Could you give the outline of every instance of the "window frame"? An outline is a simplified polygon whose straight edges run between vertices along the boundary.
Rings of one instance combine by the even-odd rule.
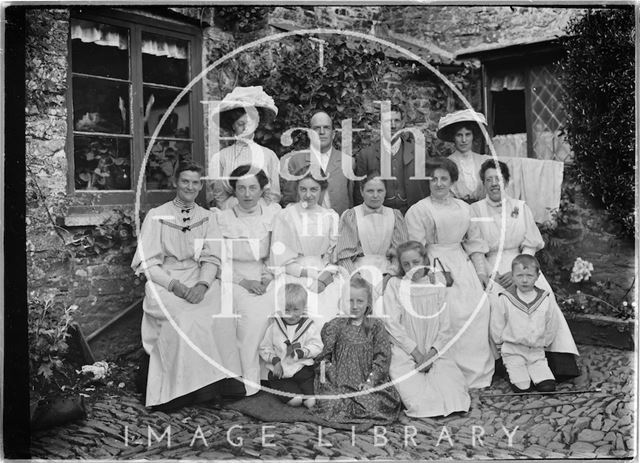
[[[148,17],[144,11],[111,10],[100,8],[78,8],[71,11],[70,20],[81,19],[127,28],[129,32],[129,64],[130,68],[129,81],[129,112],[131,135],[131,190],[76,190],[75,184],[74,122],[73,101],[72,40],[69,26],[68,40],[67,85],[66,94],[67,116],[67,138],[65,146],[67,157],[67,193],[80,200],[84,206],[74,208],[78,213],[84,210],[95,212],[94,206],[120,206],[133,205],[136,197],[139,176],[145,149],[144,123],[142,118],[144,111],[141,41],[142,33],[147,32],[189,42],[189,80],[199,75],[202,69],[202,31],[199,27],[165,18],[158,18],[150,12]],[[193,160],[204,165],[204,141],[203,112],[201,104],[203,98],[202,79],[189,90],[191,94],[189,100],[191,153]],[[159,205],[171,199],[174,195],[173,190],[147,190],[143,183],[140,198],[140,202],[150,206]]]

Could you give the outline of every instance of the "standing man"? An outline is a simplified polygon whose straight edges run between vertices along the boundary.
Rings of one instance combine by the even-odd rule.
[[[391,105],[390,113],[380,115],[383,121],[387,118],[390,123],[392,136],[391,145],[391,174],[396,180],[385,180],[386,194],[384,205],[399,210],[404,215],[410,206],[429,195],[429,187],[428,180],[409,180],[415,173],[415,146],[412,135],[406,132],[398,134],[405,126],[405,120],[402,111],[398,105]],[[381,172],[380,147],[379,142],[362,150],[356,157],[356,167],[355,172],[356,176],[365,176],[373,172]],[[360,204],[362,200],[359,189],[355,187],[356,203]]]
[[[322,173],[328,176],[328,187],[325,193],[320,197],[320,204],[325,207],[334,209],[339,215],[353,206],[353,183],[344,175],[342,167],[342,152],[333,147],[335,133],[331,117],[325,112],[317,112],[310,118],[310,128],[317,133],[320,140],[320,153],[312,149],[299,151],[291,153],[288,165],[288,171],[292,174],[299,174],[302,169],[308,169],[311,163],[311,156],[314,156],[322,170]],[[281,174],[282,205],[285,206],[290,203],[297,202],[296,182],[287,180]]]

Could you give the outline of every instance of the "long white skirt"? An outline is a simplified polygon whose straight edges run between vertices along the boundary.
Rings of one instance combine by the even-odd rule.
[[[274,313],[275,301],[274,286],[273,281],[262,296],[251,293],[239,285],[233,284],[233,299],[234,311],[238,316],[236,323],[237,348],[240,353],[241,369],[247,396],[252,395],[260,391],[260,379],[267,379],[268,370],[259,355],[259,346],[262,341],[269,323],[269,319]]]
[[[453,358],[464,375],[468,388],[481,388],[490,386],[495,366],[495,358],[490,344],[489,331],[490,309],[488,298],[479,306],[484,295],[484,291],[471,262],[461,245],[457,244],[433,244],[428,246],[428,257],[432,263],[437,256],[445,268],[451,271],[454,279],[453,287],[447,288],[446,302],[449,308],[451,330],[456,340],[451,349]],[[471,321],[471,316],[477,309],[477,313]],[[462,331],[464,326],[470,319],[469,325]]]
[[[235,320],[231,318],[211,318],[221,312],[220,289],[217,279],[206,293],[203,301],[198,304],[191,304],[163,288],[150,282],[146,282],[141,331],[144,350],[150,355],[146,397],[146,406],[152,406],[165,403],[225,378],[241,376],[240,356],[235,342],[236,336]],[[172,276],[187,284],[193,284],[199,270],[194,268],[168,270]],[[162,302],[169,316],[161,309],[159,301]],[[151,285],[155,286],[157,297],[154,293]]]

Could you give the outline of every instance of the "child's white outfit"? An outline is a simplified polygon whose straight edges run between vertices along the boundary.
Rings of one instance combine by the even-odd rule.
[[[558,307],[553,294],[548,291],[534,287],[535,297],[529,302],[525,302],[519,297],[516,287],[513,286],[506,290],[502,290],[499,294],[497,304],[491,308],[490,326],[490,335],[497,346],[501,347],[501,354],[508,373],[510,382],[521,389],[525,389],[529,387],[531,380],[535,385],[547,380],[553,380],[554,376],[548,365],[545,354],[545,349],[554,339],[558,323],[557,316]]]
[[[470,405],[470,397],[468,393],[464,376],[447,347],[456,333],[452,332],[449,320],[449,310],[445,302],[446,288],[444,284],[428,284],[428,279],[421,279],[417,284],[407,278],[392,278],[387,285],[384,296],[384,322],[392,340],[392,355],[389,370],[390,376],[406,408],[405,413],[412,417],[423,417],[446,416],[455,412],[468,412]],[[427,373],[418,371],[422,365],[417,365],[411,354],[416,348],[425,355],[432,347],[437,350],[438,356]]]
[[[291,378],[305,366],[310,366],[314,364],[314,359],[322,350],[323,346],[318,325],[311,319],[304,317],[295,325],[286,324],[281,315],[273,317],[267,329],[259,348],[259,354],[266,363],[269,370],[273,372],[274,366],[273,361],[277,356],[280,360],[283,370],[283,378]]]

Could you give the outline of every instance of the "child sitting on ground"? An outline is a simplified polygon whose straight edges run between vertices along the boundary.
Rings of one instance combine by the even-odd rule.
[[[500,291],[497,304],[491,308],[490,329],[491,337],[500,350],[508,374],[512,389],[516,392],[528,392],[534,388],[540,392],[550,392],[555,390],[555,379],[548,365],[545,355],[545,347],[549,346],[554,338],[557,326],[555,299],[549,291],[540,289],[534,285],[540,273],[540,264],[534,256],[522,254],[512,260],[512,278],[514,285]]]
[[[301,395],[314,396],[314,358],[321,352],[323,346],[318,326],[310,319],[306,317],[307,297],[307,291],[303,286],[297,283],[286,283],[284,289],[284,312],[276,315],[267,329],[259,349],[260,356],[267,363],[267,367],[270,371],[268,377],[272,389],[289,393],[289,395],[279,395],[279,400],[291,406],[297,407],[303,404],[308,408],[312,408],[316,402],[314,397],[308,397],[304,399]]]
[[[425,247],[417,241],[409,241],[399,245],[396,252],[400,265],[400,278],[391,278],[384,293],[384,322],[392,340],[392,353],[389,371],[406,409],[405,414],[412,417],[423,417],[446,416],[455,412],[468,412],[470,405],[470,399],[463,374],[456,364],[447,346],[455,334],[450,329],[449,310],[445,302],[446,286],[443,275],[428,270],[429,261]]]

